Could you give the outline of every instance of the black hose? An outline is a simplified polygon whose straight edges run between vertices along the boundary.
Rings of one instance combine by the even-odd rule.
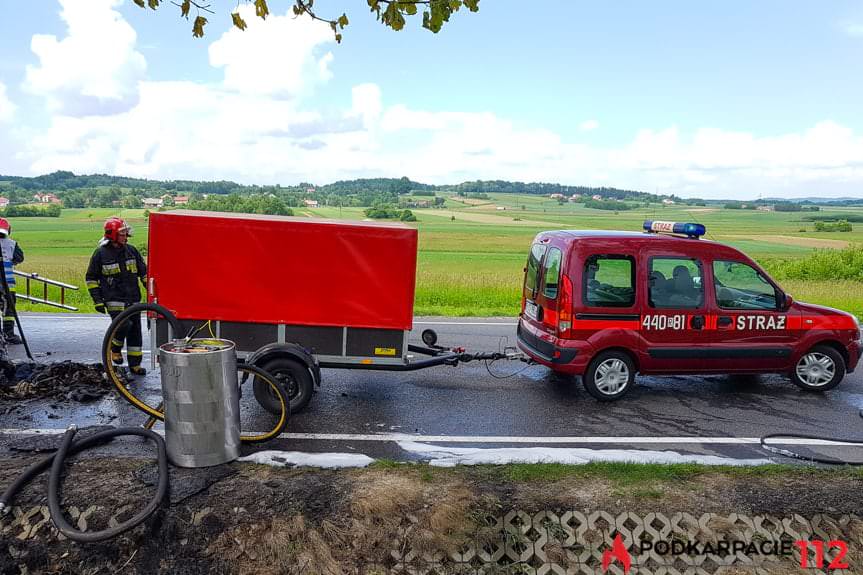
[[[150,311],[155,312],[163,316],[169,323],[174,333],[174,337],[181,337],[182,331],[182,327],[179,321],[171,311],[163,306],[153,303],[137,303],[127,308],[115,317],[105,333],[102,346],[102,356],[106,371],[110,361],[111,337],[117,327],[127,321],[130,317],[143,311]]]
[[[863,461],[852,461],[816,456],[807,456],[788,449],[776,447],[773,445],[768,445],[766,440],[783,438],[788,439],[806,439],[835,442],[863,447],[863,439],[855,438],[852,439],[800,434],[779,433],[765,435],[760,438],[760,446],[767,451],[788,457],[810,462],[832,465],[863,465]],[[863,418],[863,409],[858,413]]]
[[[48,484],[48,505],[52,521],[59,531],[71,540],[84,543],[100,541],[112,538],[139,525],[157,510],[166,496],[168,485],[168,463],[164,439],[152,431],[136,427],[121,427],[98,432],[78,441],[73,441],[77,429],[73,425],[65,433],[60,447],[57,452],[34,464],[18,476],[0,497],[0,512],[5,513],[11,501],[19,490],[45,469],[51,467]],[[87,532],[80,531],[67,522],[60,506],[60,490],[65,458],[93,446],[104,443],[117,436],[135,435],[153,440],[156,444],[159,473],[159,478],[155,494],[146,507],[130,519],[114,527],[99,531]]]

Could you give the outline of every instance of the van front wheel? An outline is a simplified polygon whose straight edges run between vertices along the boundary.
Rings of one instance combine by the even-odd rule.
[[[791,374],[791,381],[803,390],[821,392],[835,388],[843,380],[846,370],[845,360],[840,353],[830,346],[823,345],[813,347],[801,357]]]
[[[621,398],[634,386],[635,376],[635,370],[633,361],[626,353],[615,351],[608,351],[599,354],[591,361],[586,372],[583,377],[583,384],[587,392],[596,399],[602,401],[612,401]]]

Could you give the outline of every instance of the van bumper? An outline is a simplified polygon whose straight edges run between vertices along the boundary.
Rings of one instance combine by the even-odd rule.
[[[585,344],[585,342],[562,340],[556,338],[542,337],[535,329],[519,320],[517,331],[517,341],[519,348],[535,361],[558,372],[578,375],[583,373],[590,354],[581,349]],[[576,345],[560,345],[565,343],[571,343]]]
[[[848,364],[846,368],[847,373],[851,373],[855,370],[860,359],[861,353],[861,344],[859,339],[856,341],[852,341],[850,345],[847,348],[849,359]]]

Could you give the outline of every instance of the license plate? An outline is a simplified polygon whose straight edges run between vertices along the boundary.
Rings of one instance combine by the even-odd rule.
[[[525,301],[525,315],[532,320],[537,321],[538,315],[538,307],[535,303],[530,301]]]

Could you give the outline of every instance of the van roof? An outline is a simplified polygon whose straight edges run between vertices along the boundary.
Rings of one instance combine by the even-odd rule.
[[[592,239],[606,244],[610,240],[620,240],[620,247],[635,249],[649,245],[659,246],[656,242],[672,249],[691,251],[693,255],[709,253],[715,256],[726,257],[734,256],[749,260],[742,252],[730,246],[717,242],[709,240],[659,233],[607,230],[551,230],[538,233],[534,241],[557,239],[562,244],[589,243]]]

